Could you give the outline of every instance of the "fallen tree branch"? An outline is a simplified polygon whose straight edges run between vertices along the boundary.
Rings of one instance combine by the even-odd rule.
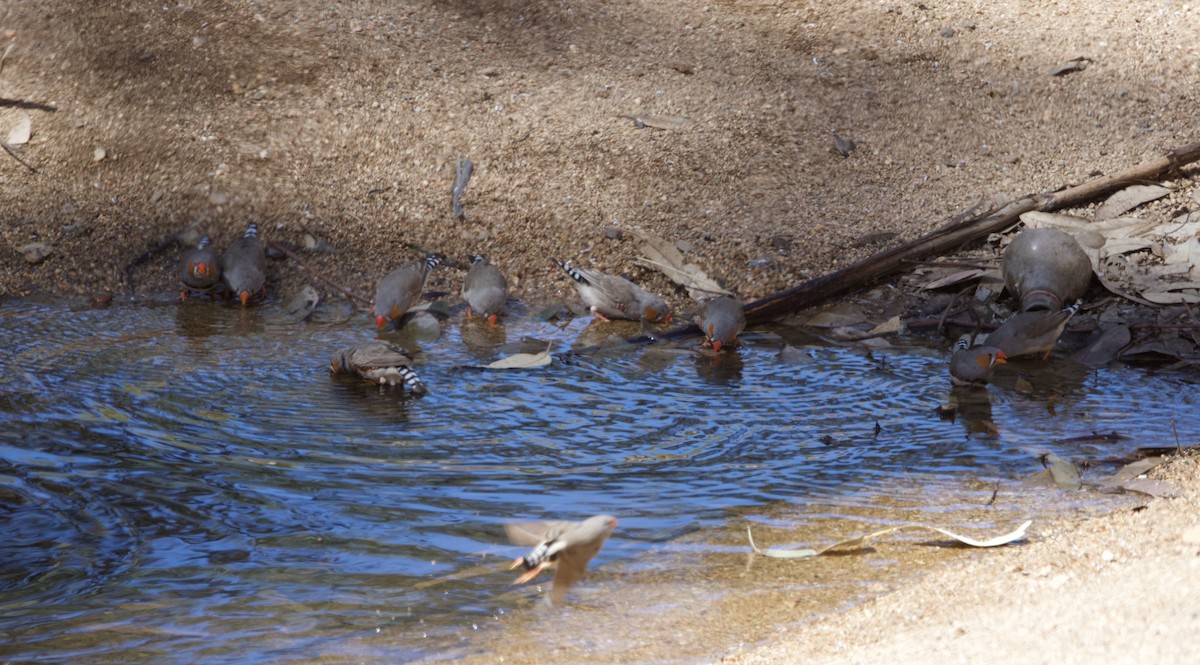
[[[37,173],[37,169],[26,162],[17,154],[12,146],[6,142],[0,140],[0,146],[14,159],[33,173]]]
[[[930,234],[876,254],[836,272],[816,278],[748,304],[746,310],[747,321],[752,324],[771,320],[815,304],[850,290],[865,286],[902,268],[909,262],[949,251],[1016,223],[1021,214],[1035,210],[1047,212],[1080,205],[1133,182],[1160,178],[1165,173],[1200,159],[1200,141],[1174,149],[1163,155],[1118,172],[1051,194],[1033,194],[1007,204],[1000,208],[957,219]]]
[[[271,241],[267,243],[269,247],[285,255],[290,259],[294,261],[303,269],[311,275],[337,290],[349,299],[352,304],[356,300],[370,305],[370,299],[359,295],[334,281],[323,273],[313,267],[292,250],[280,243],[275,241]]]

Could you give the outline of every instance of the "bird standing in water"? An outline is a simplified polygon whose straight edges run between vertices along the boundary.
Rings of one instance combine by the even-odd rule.
[[[441,259],[433,254],[424,258],[412,260],[386,274],[377,284],[375,298],[372,304],[372,314],[378,328],[382,329],[388,325],[393,324],[401,318],[419,301],[426,282],[432,269],[441,263]]]
[[[705,338],[704,346],[711,346],[714,351],[720,351],[722,347],[736,345],[737,336],[745,329],[746,321],[743,304],[729,296],[720,296],[709,300],[705,304],[704,312],[699,324]]]
[[[548,598],[551,604],[557,605],[564,602],[569,588],[584,577],[587,565],[597,554],[617,524],[617,519],[610,515],[597,515],[580,522],[564,521],[549,521],[505,524],[508,537],[515,544],[534,548],[529,553],[515,560],[511,568],[524,567],[527,571],[513,582],[519,584],[531,580],[544,570],[551,569],[555,571],[551,589]]]
[[[992,346],[968,347],[969,341],[965,335],[956,342],[950,364],[950,370],[951,380],[954,385],[980,387],[985,386],[992,374],[995,366],[1006,364],[1006,352]]]
[[[394,344],[380,340],[373,340],[362,344],[347,347],[334,356],[330,363],[331,373],[357,375],[369,381],[383,385],[403,385],[416,395],[422,395],[428,392],[425,385],[411,368],[414,360],[404,349]]]
[[[225,252],[221,261],[221,270],[224,280],[230,291],[240,299],[244,306],[253,298],[260,298],[265,295],[265,254],[263,246],[258,237],[258,231],[256,223],[249,223],[242,237],[233,243]]]
[[[661,297],[644,290],[632,282],[621,277],[586,268],[574,267],[570,263],[551,259],[572,278],[575,287],[593,315],[600,320],[608,321],[609,317],[654,323],[670,321],[670,308]]]
[[[508,296],[508,284],[501,272],[482,255],[474,255],[463,285],[461,293],[468,306],[467,316],[477,315],[486,318],[491,325],[496,323],[499,315],[503,313]]]
[[[184,288],[181,292],[180,301],[186,300],[190,291],[212,293],[221,279],[220,260],[215,250],[212,246],[210,237],[206,235],[201,238],[197,246],[185,253],[181,260],[180,269],[180,278]]]

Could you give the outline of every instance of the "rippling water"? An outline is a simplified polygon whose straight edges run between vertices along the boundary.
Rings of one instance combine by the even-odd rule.
[[[557,354],[605,331],[580,319],[565,327],[519,319],[498,330],[446,321],[439,337],[404,341],[421,352],[418,372],[433,392],[419,400],[328,375],[328,360],[339,347],[375,336],[370,322],[289,324],[268,307],[245,310],[202,302],[122,305],[94,311],[14,300],[0,305],[0,344],[7,360],[0,382],[0,657],[52,661],[102,658],[126,662],[263,661],[333,653],[354,636],[386,631],[397,636],[396,660],[438,653],[469,634],[472,626],[512,608],[511,575],[468,574],[434,587],[419,583],[471,571],[482,555],[509,557],[520,552],[504,543],[500,524],[512,518],[579,518],[607,511],[622,519],[601,560],[630,560],[680,534],[720,524],[728,508],[801,501],[832,505],[870,502],[878,479],[909,473],[1017,477],[1034,472],[1033,451],[1052,450],[1065,457],[1124,453],[1136,446],[1173,443],[1172,418],[1181,438],[1196,438],[1194,378],[1125,368],[1088,372],[1061,360],[1031,375],[1032,395],[1002,376],[987,402],[964,406],[957,422],[941,420],[932,410],[948,396],[944,353],[912,347],[868,353],[860,348],[811,346],[794,362],[781,361],[776,333],[749,334],[745,348],[718,360],[677,348],[622,348],[576,355],[536,371],[487,372],[467,367],[497,358],[496,345],[528,338],[555,342]],[[1117,430],[1137,439],[1098,443],[1067,438]]]

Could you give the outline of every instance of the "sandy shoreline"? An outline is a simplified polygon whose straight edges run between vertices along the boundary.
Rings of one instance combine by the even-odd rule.
[[[1192,663],[1200,643],[1200,574],[1200,459],[1193,455],[1175,460],[1161,471],[1184,491],[1180,498],[1139,500],[1134,505],[1092,518],[1056,520],[1024,546],[991,550],[984,556],[962,558],[895,591],[839,615],[794,628],[762,645],[720,660],[740,664],[804,662],[831,663],[912,663],[949,662],[994,663]]]

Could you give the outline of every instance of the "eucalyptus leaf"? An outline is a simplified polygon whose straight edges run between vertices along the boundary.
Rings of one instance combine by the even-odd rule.
[[[903,525],[889,528],[841,541],[817,550],[805,548],[793,549],[772,548],[760,549],[754,542],[749,525],[747,531],[750,546],[755,553],[774,558],[794,559],[816,557],[839,549],[863,549],[871,540],[897,532],[908,530],[922,530],[933,531],[971,547],[988,548],[1005,545],[1024,538],[1026,532],[1032,521],[1025,522],[1011,532],[985,540],[981,540],[957,534],[943,528],[925,524]]]
[[[537,354],[522,353],[518,353],[493,362],[479,368],[488,369],[527,369],[541,367],[551,364],[553,358],[548,349]]]

